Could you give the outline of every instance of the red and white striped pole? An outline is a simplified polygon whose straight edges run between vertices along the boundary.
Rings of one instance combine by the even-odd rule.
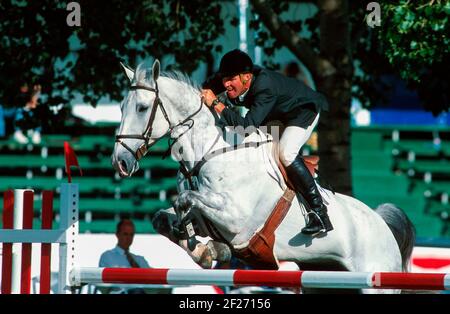
[[[32,243],[22,243],[21,278],[21,285],[20,294],[30,294],[31,290],[31,263]],[[22,229],[32,229],[33,221],[33,210],[34,192],[30,190],[26,190],[23,194],[23,216]]]
[[[1,290],[2,294],[10,294],[12,291],[12,268],[13,260],[12,256],[13,252],[13,243],[3,243],[2,250],[2,275]],[[13,229],[14,213],[14,192],[11,190],[9,190],[4,193],[3,206],[3,229],[8,230]]]
[[[450,274],[410,273],[368,272],[309,271],[285,271],[263,270],[240,270],[166,269],[109,268],[78,268],[73,270],[70,275],[71,285],[78,286],[82,283],[152,284],[187,285],[215,285],[238,286],[261,286],[284,287],[325,288],[358,289],[405,289],[428,290],[450,290]]]
[[[42,228],[38,230],[33,230],[33,201],[34,195],[32,190],[9,190],[4,193],[3,212],[3,228],[0,228],[0,239],[2,245],[1,294],[19,293],[26,294],[31,293],[31,281],[32,243],[41,243],[40,278],[40,286],[39,293],[44,294],[50,293],[51,266],[51,245],[54,243],[59,245],[58,293],[70,293],[68,273],[74,267],[76,258],[76,240],[78,233],[78,184],[63,183],[61,187],[60,210],[60,227],[56,230],[52,230],[53,210],[53,191],[44,191],[42,195]],[[15,246],[19,249],[21,244],[21,250],[15,250]]]
[[[31,294],[31,275],[32,253],[32,243],[35,242],[41,243],[41,261],[40,294],[46,294],[50,293],[50,281],[51,243],[46,243],[40,242],[40,239],[28,239],[26,235],[22,234],[19,239],[15,239],[15,235],[25,233],[33,228],[33,212],[34,192],[31,190],[9,190],[4,192],[3,217],[3,229],[10,231],[14,233],[5,233],[2,237],[3,246],[2,267],[2,279],[1,294],[7,294],[16,293],[27,294]],[[42,198],[42,211],[43,229],[51,229],[53,217],[53,192],[44,190]],[[13,250],[13,245],[17,246],[17,250]],[[33,234],[27,233],[30,238]],[[21,250],[18,249],[21,243]],[[33,235],[39,235],[37,232]]]
[[[41,253],[40,276],[40,294],[50,294],[51,276],[51,243],[41,243]],[[42,208],[42,229],[47,230],[52,229],[53,215],[53,191],[43,191]]]

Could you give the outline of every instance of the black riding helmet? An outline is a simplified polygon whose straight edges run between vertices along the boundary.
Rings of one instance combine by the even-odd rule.
[[[240,50],[236,49],[227,53],[223,56],[221,60],[219,69],[218,74],[221,78],[227,77],[231,77],[241,73],[249,72],[253,72],[253,63],[250,57],[244,52]]]

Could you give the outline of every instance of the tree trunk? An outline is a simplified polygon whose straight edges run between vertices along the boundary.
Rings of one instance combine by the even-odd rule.
[[[350,25],[348,13],[348,1],[330,1],[319,1],[320,13],[320,30],[321,56],[330,61],[336,70],[334,74],[316,77],[317,89],[326,95],[330,105],[330,111],[321,116],[319,127],[319,154],[321,158],[320,167],[321,173],[337,192],[352,195],[350,152],[350,120],[351,92],[353,68],[352,63],[350,35]]]

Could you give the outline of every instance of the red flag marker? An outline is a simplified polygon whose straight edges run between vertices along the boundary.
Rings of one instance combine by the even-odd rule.
[[[76,155],[74,151],[67,141],[65,141],[64,144],[65,164],[66,172],[68,176],[68,182],[71,183],[71,166],[75,166],[79,169],[81,177],[83,175],[81,167],[79,167],[78,161]]]

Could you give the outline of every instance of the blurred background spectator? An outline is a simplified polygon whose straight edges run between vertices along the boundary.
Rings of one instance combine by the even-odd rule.
[[[14,135],[14,139],[21,144],[27,144],[30,138],[33,144],[39,144],[41,141],[41,136],[42,126],[41,121],[36,109],[39,104],[39,100],[41,93],[41,85],[35,85],[31,89],[27,84],[20,86],[20,92],[18,100],[21,103],[25,105],[17,109],[14,119],[14,126],[15,130]]]

